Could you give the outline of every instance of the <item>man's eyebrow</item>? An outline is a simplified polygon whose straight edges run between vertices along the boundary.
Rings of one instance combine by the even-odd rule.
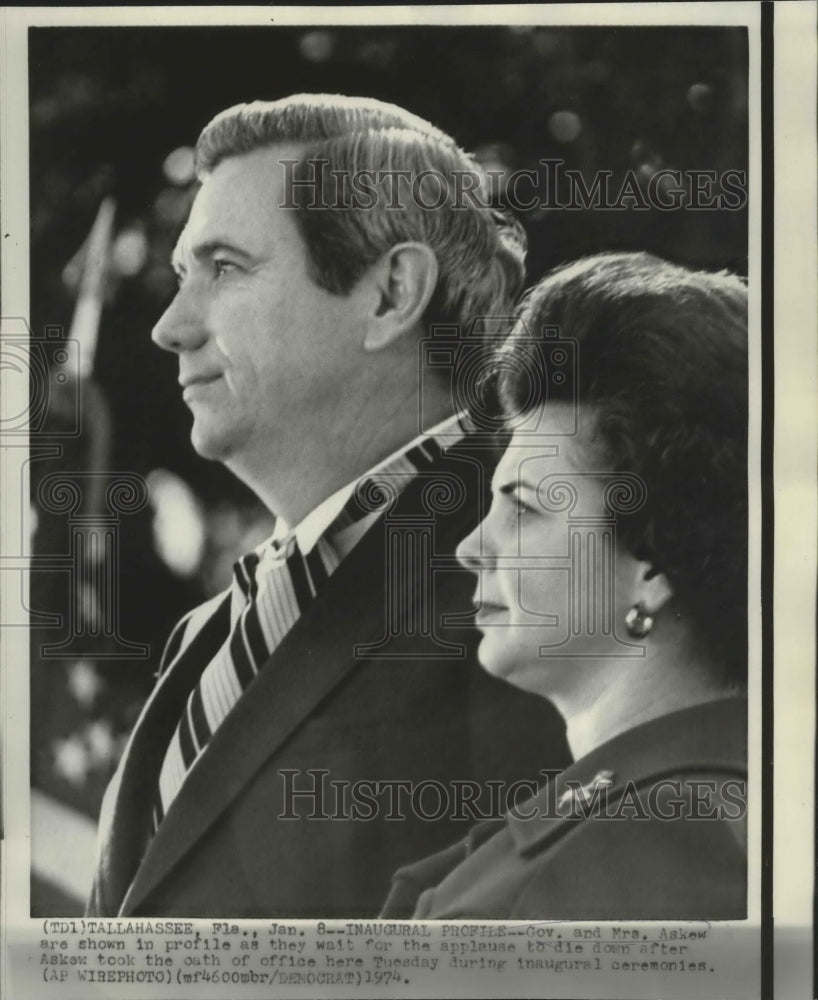
[[[187,241],[179,240],[171,256],[171,264],[175,270],[181,271],[185,269],[182,258],[186,251],[197,261],[210,259],[219,252],[226,252],[246,261],[253,259],[252,254],[226,239],[220,238],[214,238],[201,243],[192,245]]]
[[[253,256],[247,251],[226,239],[217,237],[194,245],[190,247],[191,252],[193,257],[198,260],[211,258],[216,252],[225,251],[245,259],[249,259]]]

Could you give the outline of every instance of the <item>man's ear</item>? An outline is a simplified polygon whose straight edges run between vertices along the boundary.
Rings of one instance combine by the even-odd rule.
[[[654,616],[670,601],[674,594],[674,588],[664,573],[658,572],[651,563],[643,561],[637,563],[635,579],[632,590],[633,604],[639,604],[649,615]]]
[[[365,350],[374,352],[389,346],[402,335],[419,324],[435,290],[438,278],[438,265],[435,253],[428,245],[418,242],[406,242],[392,247],[373,265],[366,277],[375,293],[367,319],[363,346]]]

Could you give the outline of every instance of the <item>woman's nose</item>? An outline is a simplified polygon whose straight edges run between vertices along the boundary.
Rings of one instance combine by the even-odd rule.
[[[456,550],[456,556],[463,567],[476,572],[488,566],[491,560],[486,550],[486,534],[485,529],[486,519],[477,525],[474,530],[459,543]]]

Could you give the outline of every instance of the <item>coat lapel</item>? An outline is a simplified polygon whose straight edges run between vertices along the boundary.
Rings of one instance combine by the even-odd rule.
[[[683,710],[642,725],[604,744],[563,771],[550,772],[552,776],[535,795],[502,818],[479,822],[464,841],[407,866],[395,873],[390,894],[380,916],[385,919],[428,918],[430,914],[465,913],[476,917],[474,896],[469,896],[466,909],[463,899],[480,879],[497,870],[497,855],[477,853],[492,836],[508,830],[513,847],[523,857],[536,855],[584,821],[562,798],[572,784],[592,795],[596,779],[609,781],[608,802],[617,803],[629,782],[641,788],[647,780],[683,773],[710,775],[721,772],[746,778],[746,699],[731,698]],[[510,863],[504,873],[511,878]]]
[[[188,693],[197,680],[203,666],[221,645],[229,629],[229,594],[224,599],[186,649],[160,678],[137,723],[123,758],[118,787],[113,804],[109,831],[102,850],[99,888],[107,911],[116,910],[139,863],[150,832],[153,797],[164,755]]]
[[[356,662],[355,648],[383,636],[385,623],[385,520],[381,516],[333,574],[305,612],[269,658],[250,687],[213,736],[207,751],[192,769],[152,842],[123,904],[122,913],[131,913],[176,865],[212,825],[259,770],[321,702],[353,669]],[[429,487],[423,476],[412,482],[399,499],[396,513],[418,510],[421,489]],[[451,551],[450,534],[462,534],[463,514],[438,524],[438,542]],[[450,464],[445,461],[429,475]],[[164,752],[170,732],[160,748]]]
[[[729,698],[684,709],[641,725],[599,747],[560,773],[531,799],[506,817],[517,850],[523,854],[534,853],[584,820],[571,814],[571,806],[562,799],[573,788],[583,787],[588,802],[593,801],[594,788],[599,781],[607,784],[607,798],[610,803],[617,802],[628,786],[640,786],[649,780],[676,773],[681,769],[689,771],[714,771],[746,776],[746,730],[747,702],[740,698]]]

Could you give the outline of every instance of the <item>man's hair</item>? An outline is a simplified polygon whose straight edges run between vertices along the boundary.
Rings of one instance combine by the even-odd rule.
[[[644,253],[604,253],[557,268],[528,293],[497,368],[497,388],[506,413],[529,411],[549,402],[576,400],[592,419],[578,433],[601,447],[602,460],[616,471],[628,471],[641,477],[648,491],[643,508],[618,520],[618,537],[628,550],[666,575],[676,591],[677,609],[692,619],[693,631],[724,665],[731,680],[741,680],[746,671],[747,590],[747,440],[748,427],[747,294],[743,280],[729,274],[692,271]],[[567,381],[540,379],[532,387],[532,359],[546,375],[554,340],[536,338],[544,325],[559,327],[559,336],[577,341],[576,397]]]
[[[425,318],[430,322],[457,323],[466,328],[476,317],[508,315],[524,280],[525,237],[521,226],[486,204],[485,176],[479,165],[442,131],[399,107],[373,99],[303,93],[278,100],[237,105],[220,113],[203,129],[196,146],[197,173],[201,179],[224,159],[279,144],[297,145],[299,161],[292,169],[289,197],[308,252],[313,281],[339,296],[348,293],[371,264],[390,248],[404,241],[420,241],[431,247],[438,261],[439,279]],[[349,185],[367,171],[370,207],[350,207]],[[429,179],[428,171],[438,177],[415,199],[411,179]],[[396,187],[393,171],[408,171],[409,183]],[[445,188],[445,202],[435,209],[423,206],[435,203]],[[471,197],[462,188],[482,185]]]

